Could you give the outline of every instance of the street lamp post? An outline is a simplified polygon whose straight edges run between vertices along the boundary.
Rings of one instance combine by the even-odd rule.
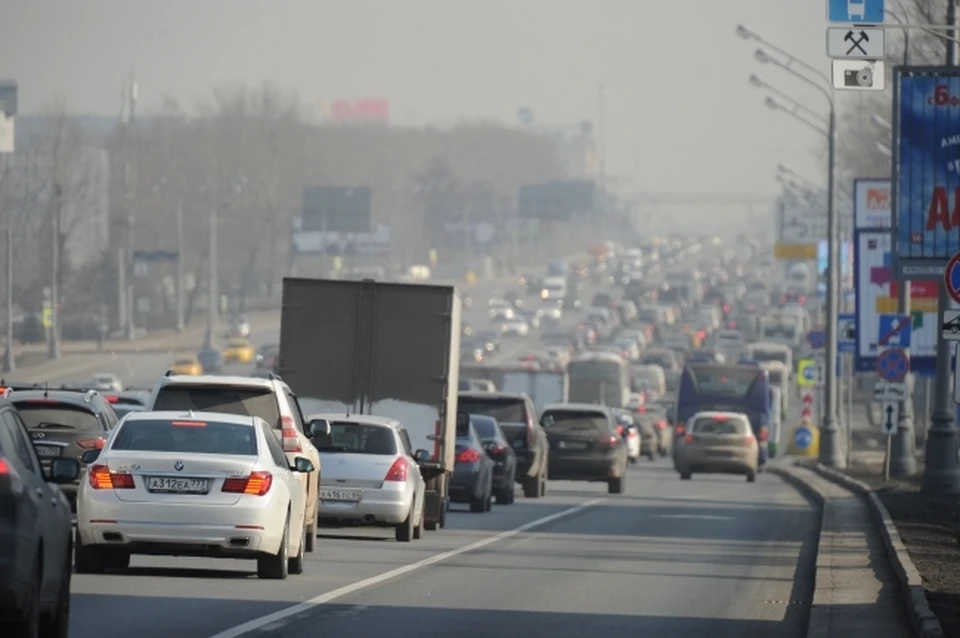
[[[839,404],[839,388],[837,376],[838,346],[838,317],[840,297],[839,284],[839,247],[840,235],[839,220],[835,210],[836,188],[836,110],[831,81],[820,71],[766,40],[746,25],[738,25],[735,32],[743,39],[754,40],[783,56],[786,62],[770,55],[762,48],[756,50],[755,57],[761,63],[772,63],[820,91],[830,107],[827,121],[828,167],[827,194],[827,217],[828,233],[827,294],[825,383],[824,412],[820,438],[820,463],[832,467],[845,467],[846,460],[840,449]],[[814,80],[797,71],[794,67],[801,67],[820,81]]]

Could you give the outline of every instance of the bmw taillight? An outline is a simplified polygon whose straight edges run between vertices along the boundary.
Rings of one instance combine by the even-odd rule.
[[[456,455],[456,463],[464,463],[466,464],[475,463],[479,461],[481,457],[478,451],[472,448],[465,448]]]
[[[121,473],[111,472],[107,465],[93,465],[88,472],[88,479],[92,488],[97,489],[131,489],[135,488],[133,476],[128,473]]]
[[[248,477],[240,478],[225,478],[221,492],[244,494],[258,496],[263,496],[268,493],[272,485],[272,473],[263,471],[257,471],[251,473]]]

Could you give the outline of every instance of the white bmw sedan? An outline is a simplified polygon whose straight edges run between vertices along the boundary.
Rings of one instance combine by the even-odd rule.
[[[196,412],[142,412],[128,414],[112,432],[103,450],[91,450],[82,457],[89,469],[78,490],[77,537],[75,545],[75,567],[80,574],[127,568],[132,554],[256,559],[259,578],[284,579],[289,573],[302,574],[304,563],[306,493],[296,474],[314,471],[309,459],[296,457],[291,468],[280,444],[267,423],[258,417]]]

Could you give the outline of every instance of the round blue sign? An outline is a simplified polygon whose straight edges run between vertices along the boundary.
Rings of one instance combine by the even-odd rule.
[[[906,378],[910,368],[909,359],[903,349],[895,348],[888,348],[881,353],[877,359],[877,371],[880,377],[889,382],[901,382]]]
[[[797,448],[805,449],[811,446],[813,441],[813,434],[809,428],[803,427],[798,427],[794,433],[794,443]]]
[[[817,367],[814,365],[809,365],[803,369],[802,373],[805,380],[809,382],[813,382],[816,381],[817,375]]]
[[[957,253],[950,259],[945,268],[944,273],[944,282],[947,291],[956,303],[960,303],[960,253]]]

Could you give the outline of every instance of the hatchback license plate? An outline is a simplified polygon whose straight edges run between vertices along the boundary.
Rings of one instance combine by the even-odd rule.
[[[154,493],[177,493],[206,494],[209,490],[209,479],[189,478],[159,477],[147,477],[147,490]]]
[[[586,443],[580,442],[575,442],[561,441],[558,446],[562,449],[586,449],[587,446]]]
[[[361,490],[320,489],[320,499],[330,501],[358,502],[362,500],[363,492]]]
[[[61,452],[61,448],[57,446],[43,445],[36,445],[34,446],[38,456],[46,458],[55,457],[59,457]]]

